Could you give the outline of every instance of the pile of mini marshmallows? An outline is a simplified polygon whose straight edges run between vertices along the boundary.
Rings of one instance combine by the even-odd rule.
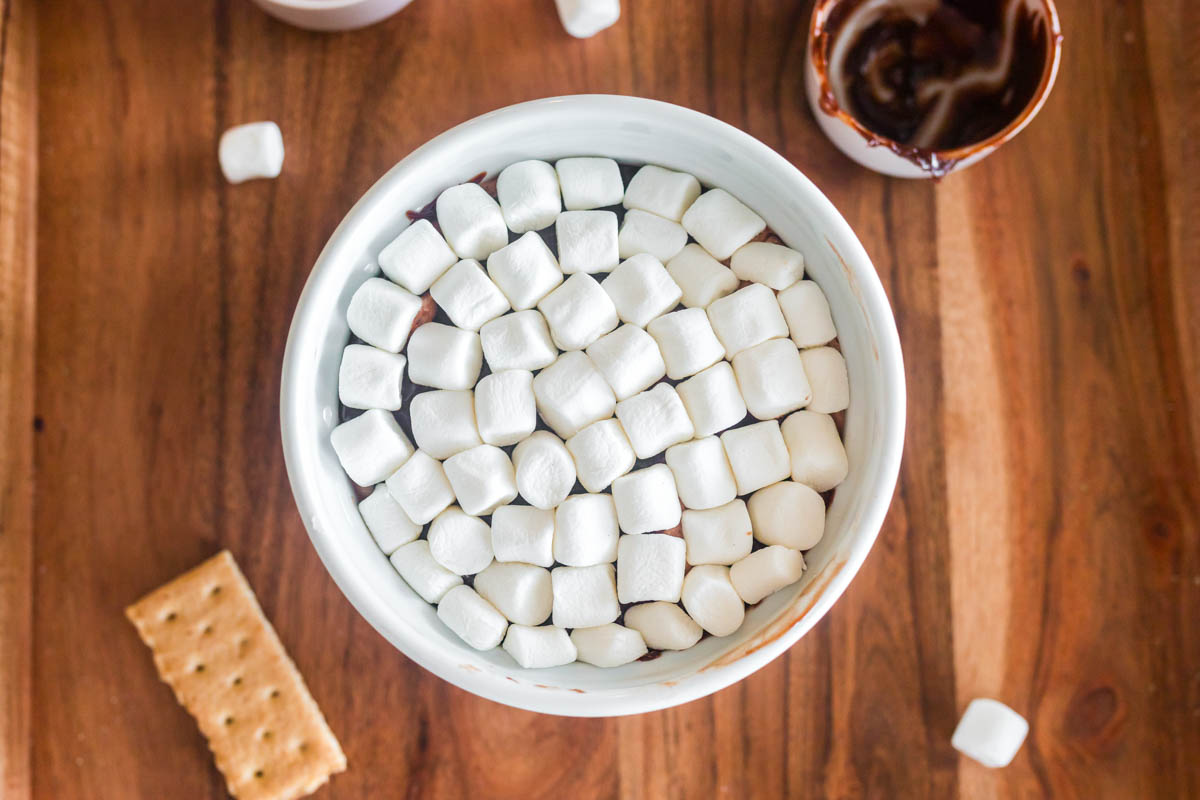
[[[804,279],[802,254],[766,240],[765,221],[722,188],[703,191],[695,176],[644,165],[625,185],[618,163],[602,157],[513,163],[498,175],[495,198],[475,182],[449,187],[436,200],[437,227],[426,218],[414,222],[378,254],[383,277],[370,278],[351,296],[348,327],[360,341],[344,348],[338,390],[344,406],[365,411],[332,430],[332,445],[351,480],[375,491],[360,503],[361,517],[398,572],[458,636],[480,651],[502,646],[524,668],[552,667],[578,660],[605,668],[625,664],[655,650],[680,650],[739,629],[748,605],[798,580],[806,566],[802,553],[822,539],[825,521],[824,493],[845,479],[848,459],[831,414],[847,408],[849,384],[826,297],[815,283]],[[421,388],[406,404],[415,450],[397,421],[406,366],[410,383]],[[429,320],[429,297],[452,324]]]

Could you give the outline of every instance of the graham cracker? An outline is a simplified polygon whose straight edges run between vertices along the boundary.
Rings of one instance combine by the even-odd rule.
[[[240,800],[291,800],[315,791],[335,773],[346,770],[346,757],[229,551],[224,551],[156,590],[125,610],[153,655],[158,672],[197,723],[207,741],[231,794]]]

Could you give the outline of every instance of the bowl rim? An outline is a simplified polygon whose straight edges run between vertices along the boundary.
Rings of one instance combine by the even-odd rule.
[[[298,300],[289,331],[283,359],[280,392],[280,423],[285,462],[292,494],[309,538],[334,582],[359,614],[401,653],[435,675],[478,696],[516,708],[565,716],[602,717],[647,712],[690,702],[738,682],[778,657],[822,619],[853,579],[874,544],[890,506],[898,475],[905,430],[906,398],[902,352],[891,306],[870,258],[846,221],[823,193],[792,163],[753,136],[702,112],[652,99],[617,95],[585,94],[544,98],[503,107],[458,124],[407,154],[370,187],[339,223],[316,260]],[[788,177],[812,202],[812,216],[836,248],[845,269],[854,276],[866,316],[875,324],[882,390],[894,399],[884,405],[876,498],[870,501],[843,562],[815,592],[804,612],[762,643],[745,649],[729,662],[722,658],[677,680],[656,682],[625,689],[568,691],[531,682],[519,683],[459,665],[437,643],[397,635],[385,621],[385,603],[360,578],[347,549],[338,546],[334,530],[319,521],[307,491],[321,482],[319,471],[303,457],[302,438],[295,433],[311,423],[302,413],[301,391],[294,378],[324,332],[304,324],[317,295],[331,289],[329,276],[341,250],[352,247],[356,220],[415,164],[455,146],[460,139],[475,135],[477,130],[511,118],[544,113],[585,113],[635,116],[651,115],[703,129]]]

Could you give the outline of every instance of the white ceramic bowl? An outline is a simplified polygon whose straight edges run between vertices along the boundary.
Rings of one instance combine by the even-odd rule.
[[[905,420],[905,388],[901,352],[891,309],[871,262],[851,229],[824,195],[788,161],[749,135],[701,113],[652,100],[613,96],[573,96],[529,102],[488,113],[443,133],[402,160],[364,195],[337,228],[316,263],[298,303],[284,358],[281,394],[282,439],[294,496],[313,544],[339,587],[363,616],[407,657],[457,686],[497,702],[545,713],[581,716],[611,716],[656,710],[699,698],[742,679],[786,651],[825,614],[851,581],[875,540],[891,501],[900,462]],[[527,158],[555,159],[572,155],[601,155],[631,162],[647,162],[690,172],[707,185],[723,187],[756,210],[787,244],[804,252],[809,274],[827,293],[848,367],[852,393],[844,433],[851,469],[829,509],[825,537],[808,555],[809,568],[802,580],[749,609],[742,629],[723,639],[708,637],[691,649],[609,670],[578,663],[545,670],[523,670],[501,649],[478,653],[462,642],[436,618],[435,611],[407,586],[376,546],[357,513],[356,496],[328,441],[338,415],[337,378],[340,356],[349,336],[344,314],[353,291],[375,271],[375,256],[406,224],[404,211],[423,207],[448,186]]]
[[[319,31],[340,31],[368,26],[396,13],[409,4],[412,0],[252,0],[262,9],[278,19],[301,28]]]

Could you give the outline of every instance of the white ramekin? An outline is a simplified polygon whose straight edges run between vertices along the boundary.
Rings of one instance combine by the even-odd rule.
[[[283,21],[302,28],[319,31],[336,31],[360,28],[373,24],[397,12],[409,4],[413,0],[252,0],[255,4],[271,15]]]
[[[581,716],[609,716],[643,712],[684,703],[733,684],[776,658],[813,626],[847,587],[873,544],[889,506],[897,477],[904,435],[905,389],[901,351],[890,305],[866,252],[837,210],[807,178],[777,153],[747,134],[702,113],[647,99],[600,95],[551,98],[500,109],[457,126],[405,157],[365,194],[336,229],[314,267],[296,308],[284,358],[281,394],[282,439],[293,494],[313,544],[339,587],[362,615],[406,656],[453,684],[494,701],[545,713]],[[706,184],[725,188],[755,209],[786,242],[804,253],[809,273],[827,293],[849,370],[852,395],[844,432],[851,468],[829,510],[825,537],[808,555],[809,569],[802,580],[749,610],[743,627],[730,637],[705,639],[692,649],[606,671],[580,663],[546,670],[523,670],[503,651],[475,652],[441,624],[433,608],[413,593],[378,549],[356,511],[356,496],[329,443],[329,433],[338,418],[337,377],[341,352],[349,336],[344,314],[354,289],[375,272],[378,251],[407,224],[404,211],[424,206],[446,187],[529,157],[553,160],[568,155],[598,155],[689,171]]]

